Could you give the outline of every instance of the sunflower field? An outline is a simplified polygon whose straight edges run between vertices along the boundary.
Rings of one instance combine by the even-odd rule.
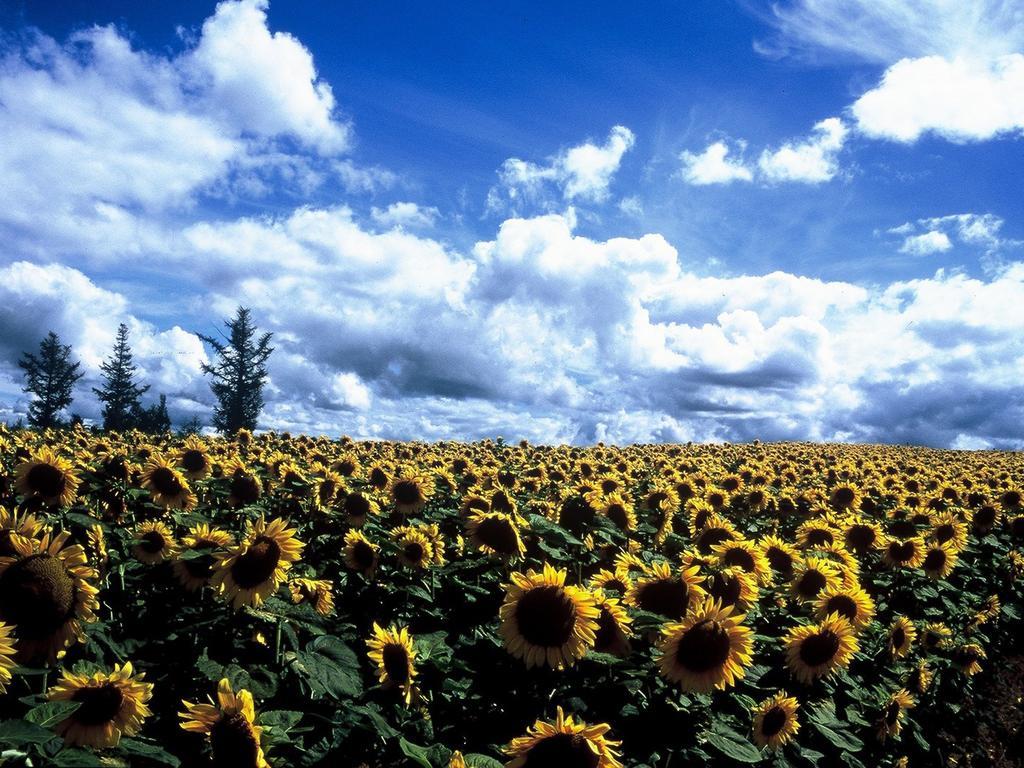
[[[717,766],[993,766],[998,758],[971,730],[987,713],[980,687],[1020,650],[1024,528],[1024,458],[1017,453],[936,451],[904,447],[783,444],[548,447],[525,444],[362,442],[242,431],[231,437],[0,430],[0,766],[368,766],[583,768]]]

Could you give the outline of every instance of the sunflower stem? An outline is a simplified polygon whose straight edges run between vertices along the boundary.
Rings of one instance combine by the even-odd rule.
[[[275,666],[280,667],[281,657],[280,651],[281,651],[283,617],[278,617],[276,622],[275,641],[274,654]]]
[[[48,688],[48,681],[49,671],[47,668],[40,677],[41,681],[41,686],[40,695],[46,695]]]

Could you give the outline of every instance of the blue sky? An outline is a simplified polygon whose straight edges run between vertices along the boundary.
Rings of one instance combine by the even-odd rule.
[[[88,373],[75,409],[91,417],[99,412],[86,393],[121,319],[130,323],[140,363],[178,420],[207,415],[212,402],[198,369],[206,353],[190,331],[208,332],[241,301],[278,337],[265,426],[370,437],[471,438],[499,434],[548,442],[807,438],[1007,447],[1024,445],[1024,313],[1022,134],[1024,127],[1024,3],[993,0],[824,0],[518,4],[450,3],[443,12],[421,3],[341,4],[232,0],[222,3],[9,2],[0,7],[0,130],[8,140],[0,150],[2,277],[0,284],[0,411],[10,420],[26,409],[14,361],[51,326],[76,345]]]

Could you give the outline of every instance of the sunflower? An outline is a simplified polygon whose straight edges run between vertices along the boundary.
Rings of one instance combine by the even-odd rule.
[[[861,492],[856,486],[849,483],[843,483],[833,486],[829,494],[829,505],[834,509],[839,511],[856,510],[860,508]]]
[[[796,565],[790,587],[790,591],[795,598],[803,602],[813,601],[817,599],[821,592],[841,582],[841,574],[839,568],[831,562],[821,557],[809,556],[799,560]]]
[[[705,554],[710,554],[715,546],[729,540],[741,538],[729,520],[716,514],[710,517],[704,527],[695,537],[695,544],[700,551]]]
[[[626,612],[618,599],[605,593],[602,589],[595,589],[591,592],[600,611],[594,646],[595,651],[624,657],[629,655],[631,648],[629,638],[631,634],[630,627],[632,619]]]
[[[915,700],[906,689],[900,689],[894,693],[890,695],[883,707],[882,714],[876,727],[876,736],[882,743],[889,737],[897,737],[901,732],[905,710],[915,707]]]
[[[341,505],[342,511],[347,517],[347,522],[354,527],[362,527],[370,517],[379,515],[379,507],[376,500],[369,495],[358,491],[353,491],[346,495]]]
[[[890,626],[887,637],[887,647],[891,655],[895,658],[902,657],[908,653],[917,637],[917,632],[911,620],[904,616],[898,616]]]
[[[598,510],[614,523],[619,530],[627,532],[635,530],[637,525],[637,517],[632,503],[623,495],[619,493],[615,493],[604,498],[597,506]]]
[[[196,499],[184,477],[171,462],[158,455],[154,454],[150,458],[141,477],[142,486],[150,491],[154,503],[169,509],[181,509],[188,512],[196,505]]]
[[[49,448],[42,447],[28,459],[18,464],[15,470],[15,487],[18,493],[27,499],[39,498],[46,505],[70,506],[74,501],[80,481],[68,460],[62,458]]]
[[[298,604],[305,602],[311,603],[318,614],[327,616],[333,613],[334,607],[333,587],[330,581],[324,580],[316,580],[301,578],[295,578],[289,584],[289,589],[293,603]]]
[[[228,678],[222,678],[218,685],[217,703],[204,704],[181,701],[186,711],[179,713],[182,728],[188,731],[207,734],[212,749],[214,765],[236,768],[270,768],[265,758],[260,743],[262,728],[256,724],[256,715],[252,693],[243,689],[235,693]]]
[[[133,537],[136,542],[132,549],[133,554],[140,562],[151,565],[160,563],[171,558],[176,554],[178,546],[171,531],[164,523],[157,521],[151,521],[142,523],[136,527],[133,533]]]
[[[411,471],[400,471],[390,482],[389,495],[397,510],[403,514],[414,514],[423,508],[432,494],[433,489],[429,478]]]
[[[115,665],[111,673],[97,672],[91,676],[79,675],[63,670],[61,679],[47,691],[49,700],[77,703],[79,707],[53,728],[69,746],[87,746],[102,748],[117,746],[122,736],[133,736],[140,731],[143,720],[152,714],[146,704],[152,697],[153,684],[142,682],[145,673],[134,674],[130,661],[122,665]]]
[[[952,636],[952,632],[945,624],[938,622],[929,622],[924,628],[919,636],[919,642],[926,653],[944,647],[949,638]]]
[[[287,528],[287,522],[279,517],[268,524],[262,516],[254,523],[249,524],[245,539],[240,544],[214,556],[217,561],[210,584],[230,602],[236,611],[245,605],[258,606],[269,596],[274,593],[285,579],[288,570],[294,562],[298,561],[305,544],[295,538],[295,530]]]
[[[17,536],[32,538],[38,535],[44,524],[33,514],[19,515],[18,511],[10,512],[0,505],[0,556],[12,556],[17,553],[13,545],[13,538]]]
[[[916,667],[908,674],[906,681],[906,688],[920,694],[925,693],[929,687],[934,676],[934,672],[930,669],[925,661],[920,661]]]
[[[892,568],[918,568],[925,558],[925,544],[923,539],[917,535],[904,539],[892,538],[886,543],[883,558],[886,565]]]
[[[0,557],[0,621],[14,626],[13,633],[17,643],[19,661],[52,660],[74,642],[84,642],[85,637],[81,624],[96,621],[95,612],[99,608],[96,571],[88,565],[84,549],[79,545],[65,546],[71,534],[62,532],[53,537],[48,533],[38,540],[19,537],[13,541],[15,557]]]
[[[805,521],[799,526],[796,532],[796,543],[799,548],[804,549],[830,545],[836,541],[836,531],[828,518],[818,518]]]
[[[734,606],[739,610],[745,610],[757,602],[759,591],[754,576],[738,567],[729,567],[725,568],[711,568],[703,585],[709,596],[718,600],[725,606]]]
[[[773,573],[788,581],[792,578],[795,566],[800,557],[795,547],[775,535],[768,535],[761,538],[758,542],[765,557],[769,563]]]
[[[827,676],[837,669],[846,667],[859,648],[853,627],[848,620],[836,613],[832,613],[819,623],[791,628],[785,640],[788,667],[797,679],[806,684],[810,684],[817,679]]]
[[[234,459],[226,466],[225,475],[228,480],[228,488],[229,492],[228,503],[235,509],[256,503],[262,495],[262,483],[259,478],[238,459]]]
[[[184,587],[189,591],[196,591],[207,585],[212,577],[216,554],[235,544],[231,533],[212,527],[206,523],[201,523],[190,529],[189,534],[182,538],[182,552],[172,565],[174,573]]]
[[[655,562],[650,565],[646,574],[639,577],[627,595],[627,602],[642,610],[658,614],[672,620],[680,620],[685,617],[691,605],[705,596],[705,592],[700,585],[703,579],[699,574],[699,567],[692,567],[675,570],[666,562]]]
[[[987,658],[984,650],[981,646],[974,643],[960,645],[952,654],[953,661],[957,666],[967,677],[971,677],[981,671],[982,668],[980,662]]]
[[[836,613],[848,620],[857,632],[872,622],[875,611],[875,606],[871,596],[859,586],[849,587],[841,585],[834,585],[820,592],[815,605],[815,615],[818,620],[822,620],[831,614]]]
[[[448,768],[468,768],[464,757],[459,750],[452,751],[449,761]]]
[[[359,572],[368,578],[372,576],[378,560],[378,547],[369,541],[361,531],[352,529],[346,533],[344,539],[345,546],[343,556],[346,567]]]
[[[883,533],[877,522],[859,516],[848,518],[842,529],[843,541],[847,549],[859,556],[863,556],[879,547],[883,540]]]
[[[927,575],[933,579],[944,579],[951,573],[956,564],[958,557],[958,553],[952,541],[943,544],[933,543],[926,550],[921,566]]]
[[[613,594],[618,597],[622,598],[627,595],[632,586],[632,581],[628,575],[624,576],[605,569],[601,569],[593,576],[589,579],[588,586],[592,591],[600,589]]]
[[[6,684],[11,681],[12,677],[11,671],[17,666],[14,657],[16,652],[12,635],[12,627],[0,621],[0,695],[6,691]]]
[[[772,570],[770,563],[759,546],[753,542],[745,539],[734,539],[714,547],[713,552],[717,557],[720,565],[727,567],[737,567],[756,578],[761,585],[770,583]]]
[[[369,659],[377,665],[379,681],[386,688],[400,688],[405,704],[409,705],[416,690],[413,681],[416,674],[415,664],[416,654],[412,638],[406,627],[392,627],[384,629],[374,622],[373,627],[373,636],[367,642]]]
[[[592,594],[578,587],[565,585],[566,570],[557,570],[546,562],[541,574],[531,569],[525,573],[513,572],[499,613],[501,620],[500,631],[507,649],[512,655],[525,661],[527,668],[546,665],[559,670],[568,666],[584,655],[595,642],[600,611]]]
[[[623,551],[616,554],[614,561],[614,569],[616,574],[621,578],[631,581],[635,577],[644,574],[648,572],[648,565],[632,551]]]
[[[745,614],[733,614],[733,607],[723,607],[719,601],[708,598],[690,612],[683,621],[666,624],[662,630],[659,664],[661,674],[669,680],[678,683],[685,691],[707,693],[714,689],[724,690],[743,677],[752,657],[753,631],[742,625]]]
[[[931,537],[934,541],[940,544],[950,543],[955,550],[962,550],[968,543],[968,529],[966,523],[950,512],[943,512],[933,516]]]
[[[184,472],[187,479],[194,481],[205,479],[211,472],[211,462],[205,446],[202,441],[192,435],[185,442],[178,454],[177,464]]]
[[[790,741],[800,729],[800,723],[796,717],[800,702],[794,697],[790,697],[783,691],[774,696],[764,700],[754,708],[753,736],[756,745],[774,750]]]
[[[513,739],[503,750],[511,759],[504,768],[541,768],[548,766],[563,768],[622,768],[617,749],[621,743],[604,738],[610,728],[608,724],[589,725],[564,714],[562,708],[558,707],[555,723],[537,720],[524,736]]]
[[[466,527],[468,538],[478,550],[488,554],[508,559],[522,557],[526,551],[519,533],[519,527],[514,518],[504,512],[477,512],[470,513],[466,523]]]
[[[401,564],[408,568],[415,569],[428,569],[432,563],[434,558],[433,546],[429,538],[422,532],[415,528],[405,526],[393,530],[392,535],[398,554],[398,558]]]

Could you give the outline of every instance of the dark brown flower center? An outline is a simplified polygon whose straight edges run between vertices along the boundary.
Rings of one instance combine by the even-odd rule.
[[[606,513],[608,518],[621,530],[626,530],[629,526],[629,519],[625,507],[619,503],[612,503],[607,508]]]
[[[176,473],[172,470],[166,467],[157,467],[150,473],[150,486],[158,493],[164,496],[174,497],[182,493],[183,487]]]
[[[47,554],[36,554],[14,563],[0,576],[0,616],[6,623],[15,625],[17,637],[28,639],[42,639],[53,635],[74,614],[76,590],[74,579],[67,571],[60,559]]]
[[[678,663],[692,673],[702,673],[721,668],[728,660],[731,649],[731,642],[727,630],[716,621],[704,620],[697,623],[687,630],[679,640],[675,656]]]
[[[902,626],[898,626],[892,631],[891,638],[891,644],[894,649],[901,649],[906,642],[907,638],[905,630]]]
[[[846,534],[846,542],[848,547],[859,554],[866,552],[875,543],[876,535],[874,529],[870,526],[858,524],[850,527]]]
[[[598,628],[595,639],[595,650],[599,652],[605,651],[614,647],[618,642],[622,633],[618,623],[615,618],[607,609],[602,607],[601,613],[598,619]]]
[[[755,561],[753,555],[744,549],[735,547],[728,550],[725,554],[723,561],[726,566],[737,566],[749,573],[755,571]]]
[[[916,547],[914,541],[907,541],[903,542],[894,542],[889,545],[889,553],[892,560],[898,563],[908,562],[913,559],[916,552]]]
[[[244,716],[240,713],[225,714],[210,728],[210,739],[212,748],[214,765],[220,768],[256,768],[259,749],[259,745],[251,726]]]
[[[400,480],[395,483],[393,490],[393,495],[397,503],[404,505],[412,505],[420,502],[422,498],[419,486],[416,481],[410,480]]]
[[[721,601],[724,606],[730,606],[735,604],[739,599],[742,593],[742,585],[739,578],[733,574],[713,573],[708,582],[708,591],[711,596]]]
[[[481,543],[489,547],[499,554],[506,556],[511,556],[519,554],[519,539],[515,527],[506,518],[488,517],[480,522],[476,529],[476,536]]]
[[[785,710],[778,706],[774,706],[764,715],[761,726],[761,732],[766,738],[770,738],[778,734],[785,726],[788,720],[788,716]]]
[[[234,499],[236,504],[241,505],[251,504],[257,501],[260,496],[260,486],[256,479],[240,472],[236,472],[231,481],[230,488],[230,496]]]
[[[570,639],[576,626],[577,613],[574,602],[562,587],[552,585],[532,588],[519,598],[515,611],[516,623],[520,634],[532,645],[544,647],[560,647]]]
[[[853,489],[844,486],[836,489],[833,494],[833,500],[836,505],[842,507],[848,507],[854,502],[856,495]]]
[[[773,570],[781,575],[785,578],[789,578],[792,574],[794,565],[794,561],[792,555],[780,548],[776,547],[770,547],[764,552]]]
[[[849,620],[854,621],[858,615],[858,608],[857,603],[850,595],[841,594],[832,596],[827,600],[825,608],[826,614],[837,613]]]
[[[819,593],[827,584],[827,578],[820,570],[812,569],[803,573],[800,577],[797,586],[797,590],[800,595],[806,598],[815,598]]]
[[[398,684],[403,684],[409,681],[409,660],[407,652],[404,646],[392,643],[384,646],[382,650],[382,655],[383,667],[390,680]]]
[[[13,537],[15,532],[11,529],[0,529],[0,557],[8,556],[16,556],[17,553],[13,545]]]
[[[27,474],[27,484],[31,491],[46,499],[54,499],[60,496],[65,490],[67,479],[65,473],[57,467],[44,463],[38,463],[31,467]]]
[[[939,572],[945,567],[947,560],[947,556],[944,550],[937,548],[929,550],[923,562],[923,567],[926,571],[935,572]]]
[[[156,554],[162,551],[166,547],[166,542],[162,534],[157,531],[148,531],[141,536],[139,541],[139,545],[142,550],[151,554]]]
[[[181,462],[181,466],[185,468],[188,472],[198,472],[204,470],[207,466],[207,460],[205,455],[202,451],[194,449],[188,449],[182,455]]]
[[[409,563],[418,564],[424,560],[426,552],[423,546],[418,542],[413,541],[405,544],[403,548],[403,552],[404,556]]]
[[[600,763],[600,755],[592,750],[584,736],[560,733],[544,738],[529,749],[524,766],[528,768],[596,768]]]
[[[372,547],[364,541],[359,540],[354,544],[351,551],[353,561],[359,570],[367,570],[373,565],[375,552]]]
[[[643,610],[659,614],[672,619],[681,619],[686,613],[689,603],[689,588],[686,582],[679,578],[657,579],[644,585],[640,589],[638,595],[639,607]]]
[[[802,662],[810,667],[818,667],[833,660],[840,648],[840,638],[830,630],[823,630],[806,638],[800,645],[799,656]]]
[[[885,722],[890,727],[895,726],[898,721],[901,710],[900,704],[896,701],[892,701],[887,705],[885,716]]]
[[[100,726],[111,722],[118,714],[124,702],[124,694],[119,687],[111,683],[106,683],[99,686],[81,688],[73,694],[72,701],[79,703],[79,707],[72,715],[73,720],[85,726]]]
[[[829,545],[833,543],[834,537],[831,531],[823,528],[811,528],[806,535],[806,540],[809,546],[814,546]]]
[[[231,572],[235,582],[243,589],[254,589],[272,577],[280,561],[281,548],[275,540],[266,536],[258,536],[248,548],[246,552],[237,558],[235,562],[231,567]]]

